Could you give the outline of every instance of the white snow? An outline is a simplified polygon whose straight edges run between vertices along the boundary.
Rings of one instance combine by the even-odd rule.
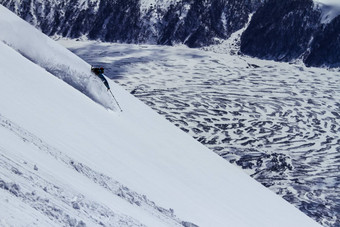
[[[322,15],[321,22],[325,24],[329,23],[330,22],[336,17],[340,15],[340,1],[338,0],[314,0],[319,6],[320,7],[322,11]]]
[[[156,4],[156,0],[141,0],[141,8],[146,9],[150,8],[151,5],[155,6],[154,5]]]
[[[140,1],[141,5],[141,9],[145,9],[146,10],[150,8],[151,6],[156,7],[156,6],[165,9],[163,8],[167,8],[170,4],[173,4],[179,1],[180,0],[142,0]]]
[[[104,86],[89,73],[89,65],[39,32],[4,8],[0,6],[0,102],[0,196],[0,223],[11,226],[45,226],[52,221],[55,226],[75,225],[98,226],[102,224],[109,226],[179,226],[182,221],[188,221],[200,226],[285,226],[320,226],[288,203],[212,152],[154,112],[114,83],[110,82],[113,92],[123,109],[123,113],[114,112],[115,107],[107,104],[109,99],[105,92]]]

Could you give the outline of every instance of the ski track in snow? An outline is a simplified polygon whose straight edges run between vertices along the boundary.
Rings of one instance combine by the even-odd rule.
[[[123,214],[116,213],[106,206],[90,200],[89,198],[68,187],[47,180],[52,177],[48,177],[44,178],[44,173],[39,173],[39,167],[33,163],[25,160],[9,150],[0,147],[0,189],[14,196],[26,204],[31,208],[43,214],[51,220],[48,225],[63,226],[74,226],[81,227],[88,226],[88,223],[94,223],[99,226],[145,226],[138,221],[130,217]],[[63,164],[67,168],[77,171],[81,175],[108,191],[114,196],[117,196],[133,206],[137,206],[141,208],[146,212],[165,223],[171,226],[185,226],[186,223],[192,223],[182,221],[175,216],[173,209],[164,209],[148,199],[145,195],[141,195],[131,190],[113,179],[98,172],[72,159],[34,135],[0,114],[0,130],[3,130],[14,135],[28,145],[37,148],[38,150],[47,154],[56,161]],[[9,199],[2,198],[4,203],[10,203]],[[36,218],[37,222],[42,223],[43,220]],[[1,220],[0,214],[0,221],[4,221],[4,225],[6,224],[5,220]]]
[[[340,168],[340,73],[336,70],[329,71],[324,69],[307,68],[297,64],[277,63],[190,49],[183,47],[165,47],[142,45],[128,45],[87,42],[59,41],[64,45],[91,64],[105,66],[106,74],[159,113],[227,160],[240,166],[257,180],[296,206],[305,213],[325,226],[340,226],[340,176],[339,172]]]

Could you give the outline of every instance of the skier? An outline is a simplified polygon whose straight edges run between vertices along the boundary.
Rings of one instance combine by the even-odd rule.
[[[105,86],[106,86],[107,90],[110,90],[110,88],[107,80],[105,79],[104,74],[104,68],[102,67],[98,68],[94,67],[91,67],[91,71],[101,79]]]
[[[116,103],[122,113],[122,110],[119,104],[113,94],[111,90],[110,91],[110,87],[107,80],[105,79],[104,74],[104,68],[102,67],[98,68],[94,67],[91,66],[91,71],[100,78],[106,87],[108,92],[109,90],[111,94]]]

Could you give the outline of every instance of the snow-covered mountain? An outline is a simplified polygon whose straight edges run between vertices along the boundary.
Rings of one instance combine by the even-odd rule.
[[[251,14],[255,12],[239,43],[242,53],[255,57],[280,61],[293,61],[302,59],[309,66],[340,67],[340,31],[339,27],[340,15],[340,3],[336,0],[287,0],[283,1],[271,0],[207,0],[203,1],[185,0],[85,0],[49,0],[45,1],[39,0],[0,0],[2,4],[32,24],[39,28],[46,34],[51,36],[56,35],[72,38],[88,38],[94,40],[113,42],[159,44],[171,45],[184,44],[190,47],[200,47],[219,43],[227,39],[246,25]]]
[[[110,82],[114,94],[125,112],[116,112],[114,103],[110,102],[103,85],[89,73],[90,65],[68,51],[20,19],[2,6],[0,6],[0,191],[0,225],[6,226],[187,226],[302,226],[320,226],[288,203],[215,154],[164,119],[114,83]]]

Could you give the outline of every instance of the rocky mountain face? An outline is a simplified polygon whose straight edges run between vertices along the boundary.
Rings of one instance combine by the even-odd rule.
[[[184,44],[190,47],[200,47],[214,44],[229,38],[231,34],[246,26],[250,15],[254,13],[249,25],[242,35],[240,45],[241,53],[259,58],[290,62],[301,58],[309,66],[317,66],[340,67],[340,15],[328,23],[321,23],[322,10],[311,0],[287,0],[283,1],[273,0],[169,0],[62,0],[0,0],[0,3],[39,28],[46,34],[51,36],[56,35],[73,38],[86,37],[90,39],[112,42],[159,44],[164,45]]]
[[[267,59],[272,59],[280,61],[290,61],[299,57],[305,52],[313,35],[318,28],[319,24],[320,12],[313,9],[313,2],[310,0],[298,0],[278,1],[274,0],[269,2],[261,7],[257,11],[253,16],[251,21],[248,27],[242,36],[241,47],[241,52],[257,57]]]
[[[72,38],[77,38],[84,35],[91,39],[113,42],[140,43],[146,43],[172,45],[178,43],[183,43],[191,47],[197,47],[212,44],[216,38],[221,39],[226,39],[234,32],[245,26],[248,20],[249,14],[253,12],[260,4],[262,0],[247,0],[243,1],[233,0],[211,0],[197,1],[193,0],[171,1],[162,1],[156,0],[152,3],[148,3],[146,7],[142,7],[141,0],[85,0],[81,1],[75,0],[50,1],[32,0],[19,1],[17,0],[1,0],[0,3],[16,13],[23,18],[38,27],[47,35],[60,35]]]
[[[245,26],[248,20],[249,14],[255,10],[262,1],[256,1],[220,0],[197,1],[191,0],[185,0],[183,1],[171,6],[165,13],[160,14],[164,16],[162,22],[163,27],[159,36],[158,43],[163,44],[183,43],[191,47],[198,47],[213,44],[215,38],[222,39],[228,38],[231,34]]]
[[[315,35],[313,40],[311,44],[311,53],[305,58],[305,62],[307,66],[324,66],[324,65],[332,67],[340,67],[340,16],[338,16],[327,25],[320,28],[319,32]]]
[[[251,21],[245,32],[241,36],[241,52],[245,54],[263,59],[268,59],[272,60],[289,62],[298,59],[303,59],[306,65],[311,66],[319,66],[340,67],[340,15],[327,24],[323,24],[321,20],[322,10],[311,0],[288,0],[284,1],[270,0],[258,9],[253,16]]]

